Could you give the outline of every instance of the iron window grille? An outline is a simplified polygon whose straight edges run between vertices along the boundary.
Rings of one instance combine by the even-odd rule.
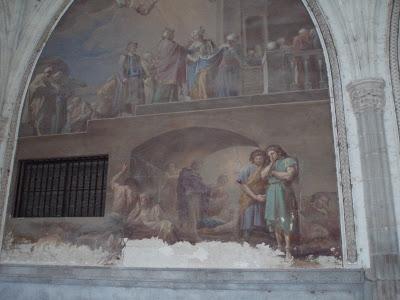
[[[62,158],[54,159],[26,160],[19,161],[17,183],[16,198],[13,216],[17,218],[26,217],[97,217],[104,216],[107,181],[108,156],[93,156],[89,157]]]

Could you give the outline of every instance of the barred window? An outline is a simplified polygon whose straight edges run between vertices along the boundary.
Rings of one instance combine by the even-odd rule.
[[[19,161],[17,183],[16,198],[13,217],[95,217],[104,216],[107,180],[108,156],[92,156],[85,157],[32,160],[23,160]]]

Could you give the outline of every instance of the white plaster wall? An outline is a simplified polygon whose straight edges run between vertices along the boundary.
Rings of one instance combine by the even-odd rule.
[[[398,239],[400,245],[400,171],[397,170],[397,173],[394,169],[392,172],[392,180],[394,187],[393,186],[394,193],[393,191],[394,198],[397,226]],[[400,128],[398,127],[393,129],[392,128],[393,133],[389,136],[393,137],[392,139],[388,138],[389,144],[393,142],[393,146],[390,149],[390,157],[396,157],[397,159],[393,165],[397,165],[398,168],[400,168],[399,158],[400,156]],[[397,123],[399,127],[399,123],[400,125],[399,116],[399,110],[396,117],[395,109],[391,106],[391,110],[387,113],[391,115],[395,118],[397,117]],[[400,54],[400,32],[397,32],[398,38],[397,50]],[[395,86],[397,84],[393,80],[397,80],[400,78],[391,78],[390,85],[391,88]],[[398,9],[400,2],[394,0],[397,5],[393,4],[394,9]],[[398,29],[400,26],[400,19],[391,21],[397,22]],[[390,42],[387,46],[387,51],[390,52]],[[400,60],[398,60],[396,65],[400,68]],[[395,93],[390,93],[390,97],[395,97]],[[393,106],[396,106],[394,98],[392,99],[394,103]],[[400,84],[398,81],[397,85]],[[400,101],[398,98],[397,101]],[[400,57],[398,53],[398,57]]]
[[[33,70],[48,37],[72,0],[37,1],[31,0],[17,0],[15,1],[0,1],[0,8],[0,126],[0,211],[1,215],[0,234],[0,245],[3,237],[5,217],[4,213],[7,209],[7,203],[10,181],[10,171],[12,167],[18,129],[22,108],[21,99],[25,99],[27,84],[30,80]]]
[[[352,109],[349,95],[346,90],[346,86],[352,81],[369,78],[383,78],[386,83],[386,104],[384,112],[384,123],[386,134],[390,165],[390,170],[392,181],[393,194],[396,200],[396,195],[400,195],[400,170],[399,139],[390,77],[389,62],[389,55],[387,45],[391,0],[353,0],[349,1],[341,0],[318,0],[321,6],[329,24],[338,56],[346,116],[351,176],[352,178],[354,209],[356,221],[357,241],[360,257],[360,263],[365,266],[369,266],[368,251],[368,242],[365,224],[365,215],[363,191],[363,179],[360,160],[360,152],[356,119]],[[397,200],[396,215],[400,215],[400,206]],[[397,220],[399,229],[399,220]]]
[[[334,83],[335,85],[334,67],[330,65],[328,57],[329,53],[328,47],[332,46],[324,37],[322,31],[323,31],[322,24],[318,24],[318,21],[312,13],[312,9],[310,1],[306,0],[302,0],[309,12],[314,23],[320,38],[325,56],[328,76],[333,128],[333,133],[336,158],[340,155],[338,147],[339,138],[337,128],[337,116],[335,108],[335,98]],[[365,230],[366,218],[363,200],[353,204],[354,210],[357,252],[357,262],[354,264],[346,264],[346,251],[343,251],[344,259],[344,263],[346,267],[356,267],[362,265],[368,265],[368,248],[367,234]],[[343,250],[348,247],[345,236],[346,232],[344,215],[343,190],[341,183],[342,175],[340,171],[341,165],[339,159],[336,159],[336,164],[338,182],[339,202],[341,212],[340,219],[341,224],[342,244]],[[346,131],[348,144],[358,142],[356,138],[354,142],[354,136],[349,135],[349,126],[356,126],[356,123],[349,124],[348,119],[348,115],[352,113],[350,103],[345,103],[344,106],[346,122]],[[348,149],[351,173],[356,168],[360,169],[360,160],[359,153],[352,153],[351,149]],[[353,185],[356,179],[353,173],[351,174],[352,194],[353,199],[356,194],[359,199],[363,199],[363,189],[362,184]],[[326,16],[326,5],[324,8],[320,3],[320,1],[316,1],[321,9],[324,16]],[[338,41],[332,35],[334,45],[336,51]],[[331,22],[326,20],[331,34],[332,28]],[[339,93],[343,94],[342,85],[338,84],[340,89]],[[357,131],[354,127],[352,131]],[[341,78],[340,75],[335,78]],[[361,176],[358,177],[360,182]],[[339,58],[338,63],[340,64]]]
[[[399,139],[391,90],[387,48],[387,38],[391,0],[318,0],[329,24],[338,56],[344,100],[349,148],[350,166],[353,188],[354,209],[356,218],[357,244],[360,252],[359,263],[368,267],[368,250],[367,235],[365,231],[365,213],[363,199],[363,179],[361,169],[357,126],[347,91],[345,89],[346,85],[354,80],[375,77],[383,78],[386,82],[386,90],[385,125],[393,185],[393,196],[400,195],[400,168]],[[34,52],[43,47],[46,29],[59,18],[71,0],[5,0],[0,2],[0,108],[3,137],[0,136],[0,156],[1,180],[8,185],[1,187],[0,200],[7,199],[7,194],[9,181],[3,179],[9,176],[9,171],[4,169],[11,167],[13,157],[11,152],[14,147],[6,147],[7,144],[15,145],[15,127],[10,122],[18,122],[21,108],[19,104],[24,97],[26,88],[22,93],[21,88],[29,81],[33,65],[41,52]],[[400,216],[400,204],[397,200],[396,213]],[[10,124],[14,131],[9,132]]]

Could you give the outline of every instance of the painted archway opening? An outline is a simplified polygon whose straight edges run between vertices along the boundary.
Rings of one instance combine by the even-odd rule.
[[[163,0],[150,2],[148,8],[139,7],[132,1],[75,1],[54,32],[42,54],[30,85],[22,120],[20,136],[39,136],[51,134],[56,143],[72,138],[67,133],[85,132],[88,120],[137,118],[136,112],[146,106],[175,107],[181,103],[189,108],[183,111],[166,108],[169,120],[161,126],[181,127],[192,119],[207,126],[215,118],[226,118],[247,130],[248,137],[212,129],[191,128],[176,131],[151,139],[133,150],[127,184],[115,172],[109,175],[107,199],[111,217],[117,214],[122,222],[131,221],[130,230],[143,226],[159,239],[155,242],[191,242],[195,253],[201,243],[219,240],[210,234],[198,234],[198,229],[210,233],[229,223],[229,235],[220,241],[235,241],[234,247],[245,247],[239,242],[250,241],[254,245],[267,244],[264,253],[276,258],[276,266],[290,266],[294,261],[305,266],[319,265],[310,255],[326,254],[329,266],[340,264],[340,240],[333,143],[328,98],[315,100],[314,94],[327,87],[326,70],[318,37],[307,12],[300,1],[177,1],[166,4]],[[246,191],[256,169],[254,161],[246,167],[249,155],[262,144],[259,155],[264,158],[263,192]],[[157,201],[145,193],[149,186],[140,181],[144,172],[147,181],[155,168],[161,169],[166,183],[165,173],[171,172],[170,185],[157,187]],[[215,175],[218,164],[233,166],[232,156],[241,162],[228,192],[223,190],[227,177]],[[125,235],[121,236],[111,234],[110,247],[122,247],[125,257],[132,257],[132,248],[125,244],[126,237],[136,243],[140,236]],[[153,119],[150,108],[132,130],[132,139],[146,137],[146,120]],[[279,194],[272,193],[270,186],[282,184],[283,198],[276,200],[276,207],[287,205],[279,216],[266,203]],[[175,197],[184,212],[177,208],[176,215],[162,218],[157,203],[166,212],[180,187],[182,194]],[[119,152],[112,148],[110,155],[113,172],[128,158],[113,156]],[[238,204],[244,193],[250,200],[235,209],[224,210],[222,201]],[[229,220],[216,219],[210,212],[214,203],[222,214],[230,214]],[[226,102],[226,106],[208,106],[205,113],[200,102],[217,100]],[[269,92],[280,92],[284,103],[269,103]],[[162,188],[166,188],[173,196],[167,204],[161,202]],[[203,159],[201,170],[195,170],[197,159],[190,157],[196,150]],[[300,92],[302,101],[284,101],[287,95]],[[99,142],[99,133],[87,132],[87,142]],[[259,261],[254,265],[248,264],[249,255],[240,266],[274,267]],[[172,258],[172,266],[192,266],[193,261],[180,262]],[[275,170],[265,171],[272,159],[273,151],[280,157],[271,165]],[[201,186],[200,190],[190,193],[185,190],[192,184]],[[178,157],[189,153],[188,157],[173,166]],[[118,212],[118,203],[122,200],[125,213]],[[274,151],[264,148],[269,144],[278,144]],[[189,234],[175,229],[190,226]],[[229,103],[243,100],[246,105],[237,106]],[[37,150],[46,139],[38,137]],[[255,94],[259,98],[255,104],[250,101]],[[286,173],[282,178],[269,172]],[[80,17],[84,14],[89,16],[84,22]],[[89,155],[82,146],[81,155]],[[226,245],[217,243],[216,250]],[[115,253],[108,258],[116,260]],[[286,151],[294,155],[285,157]],[[303,132],[296,137],[293,132]],[[101,142],[97,148],[102,152]]]
[[[232,131],[214,128],[200,127],[189,127],[187,128],[171,131],[160,135],[149,140],[132,150],[132,157],[149,162],[154,167],[160,169],[165,169],[168,164],[179,160],[184,164],[189,164],[194,160],[201,160],[215,152],[231,147],[238,146],[245,146],[258,148],[258,144],[247,137],[241,135]],[[135,164],[131,167],[135,168]]]

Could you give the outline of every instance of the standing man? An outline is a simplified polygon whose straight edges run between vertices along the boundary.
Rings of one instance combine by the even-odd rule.
[[[53,73],[53,68],[49,66],[50,67],[46,67],[42,73],[38,73],[35,77],[31,82],[29,86],[27,98],[27,113],[23,115],[26,116],[27,121],[31,124],[34,130],[35,134],[42,135],[45,131],[50,129],[51,125],[51,121],[48,106],[49,99],[48,92],[51,88],[51,77]]]
[[[145,77],[144,82],[144,86],[145,102],[146,104],[150,104],[153,102],[153,98],[155,90],[155,68],[153,55],[149,52],[147,52],[143,54],[142,65]]]
[[[292,187],[292,183],[298,176],[298,165],[297,160],[291,157],[278,145],[270,145],[266,150],[270,163],[262,170],[261,174],[262,178],[267,179],[269,184],[266,193],[266,199],[265,218],[267,225],[272,227],[274,231],[279,249],[286,252],[286,259],[291,262],[293,258],[291,252],[291,234],[293,233],[295,222],[295,218],[297,214],[297,203],[294,191]]]
[[[304,51],[312,49],[312,41],[310,35],[309,30],[303,28],[299,30],[298,35],[294,37],[293,42],[293,50],[295,54],[294,60],[295,74],[295,84],[298,89],[306,89],[306,63],[307,63],[304,59],[300,54]]]
[[[170,162],[167,166],[165,173],[164,183],[163,184],[161,190],[160,204],[162,209],[166,212],[167,215],[174,220],[178,218],[177,195],[177,187],[180,170],[176,166],[175,162]]]
[[[187,52],[185,48],[174,41],[174,30],[166,28],[162,35],[162,39],[159,44],[156,60],[156,74],[157,86],[154,98],[155,103],[171,102],[178,101],[178,88],[182,88],[186,80],[186,67],[185,60]]]
[[[226,37],[227,43],[221,46],[222,54],[222,59],[219,65],[217,79],[217,86],[218,96],[220,97],[239,96],[241,88],[241,67],[244,63],[239,47],[238,42],[238,38],[236,34],[232,33]]]
[[[266,154],[264,150],[256,149],[251,153],[249,158],[250,164],[242,169],[237,180],[242,191],[239,201],[240,205],[239,216],[239,226],[242,237],[247,241],[253,229],[257,227],[263,227],[265,226],[263,213],[264,209],[265,196],[264,195],[266,187],[266,181],[260,176],[266,162]]]
[[[198,223],[203,217],[207,215],[207,211],[210,194],[210,189],[203,181],[199,173],[201,166],[201,162],[194,160],[189,168],[183,168],[180,173],[178,179],[177,192],[179,216],[180,217],[183,234],[188,241],[193,242],[197,242],[201,240],[197,232]]]
[[[50,133],[57,133],[57,134],[61,133],[64,128],[65,124],[67,120],[67,92],[70,92],[66,86],[67,79],[65,75],[60,71],[55,72],[50,78],[51,87],[53,92],[52,94],[54,98],[55,111],[52,118],[52,127]]]
[[[206,99],[212,96],[212,91],[208,84],[211,78],[208,73],[212,66],[207,59],[210,56],[214,53],[215,45],[212,40],[205,38],[205,31],[201,26],[200,29],[193,31],[191,35],[192,41],[188,48],[187,63],[187,81],[189,93],[192,100],[197,99]]]
[[[125,104],[123,110],[129,114],[133,114],[135,111],[135,105],[140,104],[144,104],[144,72],[143,70],[140,56],[136,54],[138,43],[134,42],[129,42],[127,46],[126,51],[120,58],[119,64],[120,72],[120,76],[122,84],[122,102]]]

